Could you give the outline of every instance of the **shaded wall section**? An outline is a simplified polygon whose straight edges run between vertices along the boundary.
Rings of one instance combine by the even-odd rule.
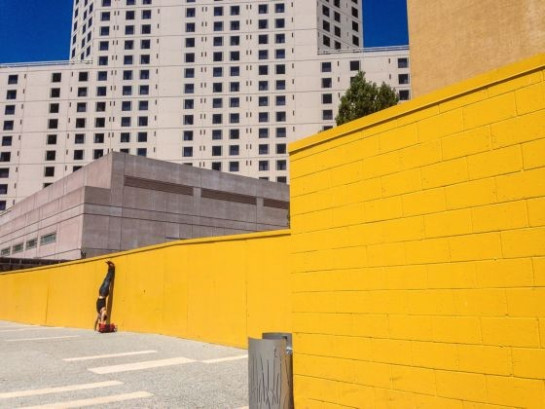
[[[543,52],[545,48],[545,2],[541,0],[408,0],[409,33],[411,52],[411,72],[413,95],[417,96],[469,78],[495,68],[521,60]]]
[[[545,408],[545,55],[541,55],[339,127],[291,145],[291,167],[292,265],[295,395],[297,408],[460,408]]]
[[[288,249],[289,231],[274,232],[191,240],[146,248],[112,255],[111,259],[116,265],[112,320],[124,331],[151,332],[233,346],[246,347],[248,336],[260,338],[263,331],[291,331],[291,312]],[[0,319],[47,325],[91,328],[96,317],[95,306],[98,290],[107,270],[104,258],[95,258],[56,266],[0,275],[0,285],[3,295],[0,299]]]

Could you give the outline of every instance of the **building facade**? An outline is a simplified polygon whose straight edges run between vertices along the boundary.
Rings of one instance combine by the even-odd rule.
[[[401,100],[410,99],[408,47],[363,50],[361,1],[357,0],[240,1],[138,0],[75,0],[74,5],[70,61],[66,63],[32,64],[11,64],[0,67],[0,125],[2,129],[2,145],[0,151],[0,211],[112,150],[210,169],[281,182],[288,182],[287,143],[333,126],[340,98],[349,86],[351,77],[362,69],[369,80],[388,83],[399,91]]]
[[[288,227],[289,187],[283,184],[124,154],[113,152],[18,202],[0,216],[0,257],[55,259],[79,259],[176,240],[284,229]]]
[[[408,0],[409,34],[411,46],[411,73],[412,91],[416,97],[429,92],[537,54],[545,51],[545,2],[541,0],[483,0],[479,1],[465,0],[438,0],[431,2],[424,0]]]

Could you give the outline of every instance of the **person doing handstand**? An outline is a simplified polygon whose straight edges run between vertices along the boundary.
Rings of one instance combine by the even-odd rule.
[[[115,274],[115,267],[114,263],[110,261],[106,261],[106,264],[108,264],[108,270],[103,282],[99,289],[99,294],[96,303],[97,317],[95,323],[95,330],[97,330],[97,325],[99,329],[104,327],[107,322],[108,317],[107,314],[106,301],[108,296],[109,296],[112,284]]]

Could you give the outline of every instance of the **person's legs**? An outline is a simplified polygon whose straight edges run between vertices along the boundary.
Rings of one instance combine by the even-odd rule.
[[[108,270],[107,274],[102,284],[99,289],[99,296],[103,297],[107,297],[109,295],[110,287],[112,281],[114,277],[115,272],[115,268],[111,265]]]

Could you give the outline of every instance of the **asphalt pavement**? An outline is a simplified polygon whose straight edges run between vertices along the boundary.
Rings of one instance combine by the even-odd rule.
[[[102,334],[89,330],[36,326],[0,321],[0,408],[55,409],[89,407],[111,408],[234,409],[248,409],[247,351],[238,349],[157,335],[122,332]]]

